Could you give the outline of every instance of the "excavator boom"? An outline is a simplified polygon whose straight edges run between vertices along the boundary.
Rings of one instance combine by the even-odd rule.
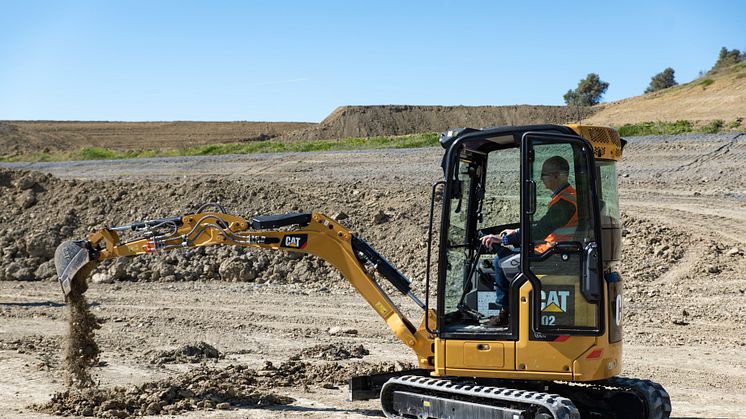
[[[89,234],[86,240],[64,242],[55,251],[55,262],[61,287],[66,297],[74,288],[74,283],[85,283],[86,278],[99,262],[108,259],[212,245],[231,245],[314,254],[335,266],[380,316],[400,339],[417,354],[420,369],[433,369],[432,338],[426,330],[424,318],[419,327],[414,326],[403,314],[365,266],[370,266],[404,295],[408,295],[424,311],[426,306],[412,293],[411,281],[407,278],[366,242],[330,218],[320,213],[296,213],[253,217],[250,222],[241,217],[225,213],[221,205],[209,204],[217,208],[217,212],[199,212],[182,216],[137,222],[123,226],[101,229]],[[129,241],[120,241],[120,233],[129,231],[139,236]],[[435,324],[435,312],[431,310],[425,312],[430,324]]]

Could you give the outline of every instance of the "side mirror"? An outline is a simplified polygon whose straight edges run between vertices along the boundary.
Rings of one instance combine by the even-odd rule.
[[[596,242],[591,242],[586,245],[584,250],[583,267],[583,273],[581,283],[581,292],[586,300],[590,303],[598,303],[601,299],[601,290],[598,253],[598,246]]]

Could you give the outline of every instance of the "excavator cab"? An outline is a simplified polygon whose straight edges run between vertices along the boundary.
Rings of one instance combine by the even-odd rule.
[[[574,365],[587,351],[602,349],[608,358],[605,368],[596,371],[593,379],[604,378],[617,374],[622,349],[612,347],[621,340],[619,275],[614,272],[615,261],[619,259],[620,228],[615,180],[615,161],[621,153],[621,141],[613,130],[591,127],[596,138],[608,141],[607,148],[589,142],[569,126],[542,125],[538,126],[452,131],[443,134],[440,142],[447,149],[443,162],[445,177],[438,262],[436,346],[443,348],[442,354],[436,349],[436,370],[444,375],[478,373],[484,376],[512,378],[533,374],[550,374],[559,379],[577,380],[580,376]],[[557,186],[546,180],[542,168],[549,158],[560,158],[568,163],[567,183],[574,190],[575,222],[552,235],[547,243],[547,212]],[[491,326],[489,319],[498,314],[495,268],[500,269],[506,280],[508,322]],[[520,242],[485,248],[479,238],[487,234],[497,234],[506,229],[519,229]],[[562,345],[561,358],[547,354],[558,350],[556,343],[575,342],[574,346]],[[500,254],[499,265],[494,263],[496,252]]]

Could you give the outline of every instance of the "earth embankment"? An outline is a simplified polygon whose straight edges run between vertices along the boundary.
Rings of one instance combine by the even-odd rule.
[[[513,106],[423,106],[401,105],[383,105],[379,106],[343,106],[336,109],[317,126],[286,133],[280,138],[288,141],[301,140],[336,139],[354,137],[365,137],[403,135],[427,132],[441,132],[451,128],[468,127],[479,128],[506,125],[519,125],[574,122],[588,117],[593,112],[591,108],[583,108],[560,106],[517,105]]]

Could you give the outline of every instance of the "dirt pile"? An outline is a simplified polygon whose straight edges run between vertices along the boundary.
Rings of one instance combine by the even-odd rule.
[[[73,415],[122,418],[137,415],[168,415],[193,410],[226,409],[243,406],[262,406],[293,403],[293,399],[266,392],[267,385],[258,381],[257,372],[244,366],[231,366],[221,369],[200,367],[171,379],[143,384],[139,386],[104,388],[94,388],[81,390],[71,389],[54,395],[51,401],[35,408],[39,411],[59,415]]]
[[[337,108],[317,126],[286,133],[279,138],[289,141],[401,135],[428,132],[441,132],[450,128],[465,127],[477,128],[507,125],[519,125],[572,122],[589,116],[594,111],[590,108],[570,108],[563,106],[544,106],[526,105],[504,106],[423,106],[401,105],[383,105],[379,106],[345,106]]]
[[[155,364],[188,363],[197,363],[208,360],[217,360],[224,357],[215,347],[204,342],[196,342],[198,343],[184,345],[174,350],[156,351],[148,355],[150,359],[150,363]]]
[[[663,274],[672,268],[684,255],[690,245],[690,240],[682,232],[668,226],[657,224],[646,219],[624,212],[622,216],[623,224],[623,255],[620,271],[624,273],[624,279],[639,286],[634,288],[628,289],[633,292],[637,292],[647,284],[653,283]]]
[[[176,377],[137,386],[108,388],[72,389],[55,394],[50,402],[35,407],[38,411],[59,415],[74,415],[104,417],[125,417],[138,415],[170,415],[193,410],[231,409],[235,407],[250,407],[289,404],[293,402],[292,398],[273,394],[272,389],[284,387],[304,388],[322,386],[327,388],[346,382],[351,376],[398,371],[412,366],[405,364],[360,362],[341,365],[336,363],[314,364],[297,361],[289,361],[276,366],[268,361],[261,370],[254,370],[242,365],[231,365],[221,368],[201,366]]]
[[[312,185],[266,181],[255,182],[250,179],[211,178],[200,180],[188,179],[164,182],[141,180],[132,182],[111,181],[107,182],[64,180],[37,172],[0,169],[0,235],[0,280],[57,280],[52,258],[57,245],[67,239],[81,239],[103,223],[111,226],[127,224],[137,220],[177,215],[196,210],[203,202],[220,201],[232,212],[250,218],[256,214],[276,214],[303,210],[299,205],[307,205],[330,215],[345,209],[347,217],[342,223],[352,226],[385,255],[401,254],[397,261],[406,273],[421,271],[424,267],[424,249],[420,240],[426,230],[426,220],[414,214],[425,214],[425,199],[414,200],[415,195],[427,196],[404,186],[397,186],[395,191],[384,191],[351,184],[333,185],[325,182]],[[104,262],[94,271],[92,282],[137,281],[177,281],[216,280],[264,283],[305,283],[315,287],[327,287],[340,282],[341,277],[335,269],[320,259],[297,254],[241,248],[215,246]],[[389,201],[392,196],[399,196],[400,200],[384,207],[387,219],[376,224],[374,220],[381,200]],[[385,238],[400,235],[404,240],[394,242]],[[407,251],[402,253],[402,243],[406,243]],[[366,229],[367,225],[374,226],[369,233]]]
[[[343,364],[334,362],[318,364],[294,360],[290,360],[277,366],[268,360],[259,374],[274,386],[285,387],[300,387],[318,386],[327,387],[346,383],[350,377],[400,371],[414,368],[414,364],[398,362],[371,363],[362,361]]]
[[[689,333],[687,329],[694,330],[711,327],[712,322],[725,322],[741,329],[746,329],[746,309],[742,303],[746,290],[743,284],[742,274],[746,268],[746,251],[738,243],[693,236],[680,228],[657,223],[649,219],[624,213],[623,258],[619,269],[624,279],[624,319],[626,330],[625,341],[638,344],[654,342],[663,345],[720,345],[724,347],[742,346],[746,345],[743,341],[735,341],[728,334],[714,333],[709,334]],[[668,328],[676,328],[675,333],[671,333]]]
[[[293,358],[297,360],[302,358],[311,359],[321,359],[331,361],[341,360],[353,358],[362,358],[371,353],[362,345],[349,345],[338,343],[333,343],[331,344],[322,344],[307,348],[306,348]]]

